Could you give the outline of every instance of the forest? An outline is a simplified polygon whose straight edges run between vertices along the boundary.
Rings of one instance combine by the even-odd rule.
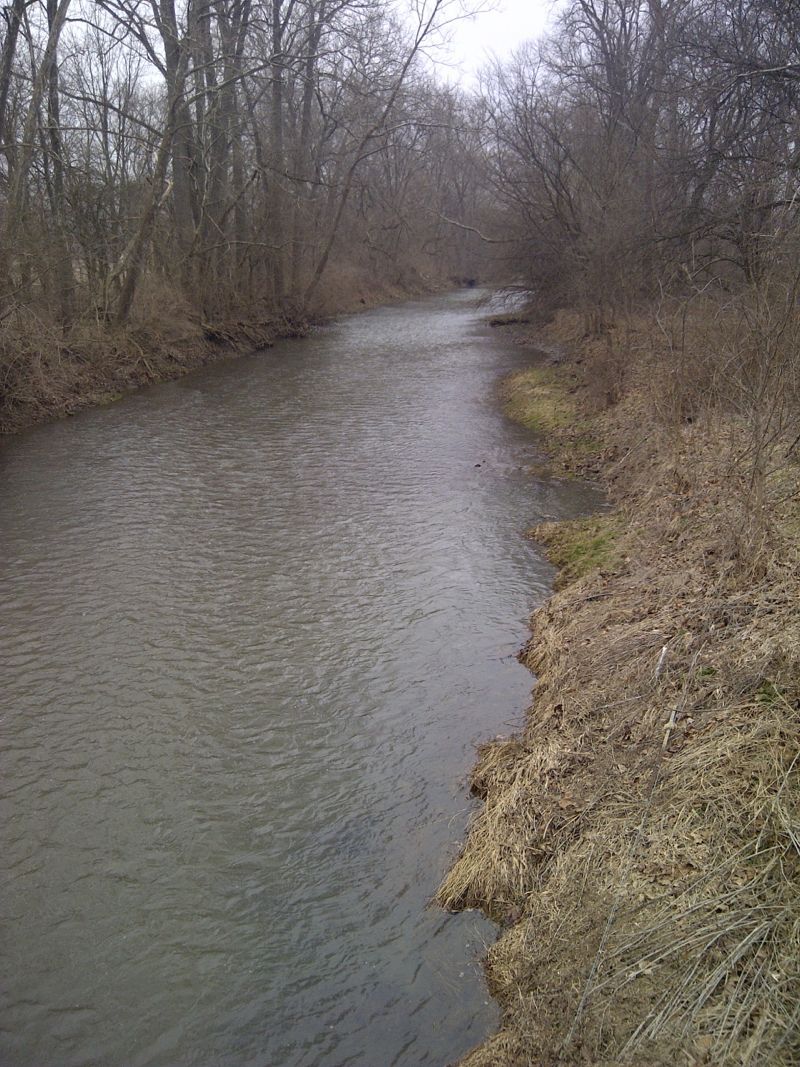
[[[682,380],[710,377],[739,404],[780,384],[788,404],[795,320],[798,16],[795,0],[581,0],[560,5],[555,27],[545,39],[520,45],[512,60],[487,64],[477,89],[462,89],[436,69],[449,28],[470,11],[454,0],[430,0],[412,5],[361,0],[100,0],[17,0],[4,6],[0,74],[0,357],[4,414],[29,406],[68,362],[139,359],[138,350],[178,340],[182,324],[191,339],[259,341],[272,327],[395,292],[409,292],[476,275],[535,291],[537,308],[578,307],[598,334],[626,309],[656,306]],[[763,356],[750,366],[743,350],[728,355],[747,382],[709,367],[710,353],[686,357],[687,330],[715,329],[723,323],[731,346],[753,344]],[[625,369],[611,353],[603,370],[612,395]],[[770,413],[770,429],[790,416],[783,410]]]
[[[794,306],[794,187],[797,165],[798,11],[792,2],[581,2],[564,5],[557,28],[546,40],[521,46],[512,61],[487,68],[478,92],[465,92],[436,77],[435,59],[448,26],[464,12],[449,0],[431,0],[408,13],[397,4],[344,0],[241,2],[18,0],[5,6],[0,73],[0,150],[2,162],[2,343],[5,390],[24,377],[40,343],[59,345],[75,328],[173,320],[178,310],[218,330],[351,300],[368,279],[411,288],[480,272],[534,289],[538,303],[581,305],[598,331],[619,309],[658,299],[666,316],[688,303],[709,305],[722,290],[741,303],[748,327],[764,343]],[[769,288],[769,312],[756,299]]]
[[[0,154],[2,207],[0,277],[2,408],[13,423],[14,408],[47,408],[47,387],[92,388],[84,369],[71,380],[64,362],[87,360],[101,377],[133,371],[143,349],[156,353],[171,342],[241,341],[252,346],[316,313],[338,310],[390,293],[423,290],[466,271],[477,238],[461,226],[476,209],[477,130],[466,118],[470,106],[457,91],[437,82],[428,54],[458,12],[445,0],[422,3],[408,13],[403,5],[362,0],[224,0],[220,2],[19,0],[5,6],[0,69]]]

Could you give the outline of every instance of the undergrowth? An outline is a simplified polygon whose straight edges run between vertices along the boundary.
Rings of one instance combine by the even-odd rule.
[[[5,322],[0,330],[0,434],[13,432],[48,419],[74,414],[85,407],[110,404],[129,391],[154,383],[176,378],[223,355],[269,347],[277,337],[299,336],[307,329],[303,322],[281,318],[208,324],[178,311],[174,316],[143,317],[121,329],[91,317],[74,323],[67,331],[44,318],[29,316],[23,320]]]

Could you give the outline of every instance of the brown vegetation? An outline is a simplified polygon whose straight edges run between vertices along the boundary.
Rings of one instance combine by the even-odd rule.
[[[615,510],[597,519],[534,530],[555,548],[564,587],[533,617],[532,636],[521,657],[538,678],[524,733],[484,746],[471,782],[483,802],[463,851],[438,891],[446,908],[481,907],[506,928],[486,958],[489,982],[504,1011],[501,1032],[463,1061],[470,1065],[577,1063],[790,1064],[800,1056],[800,818],[798,786],[800,743],[800,478],[789,420],[765,442],[758,420],[743,420],[729,395],[738,389],[729,348],[702,349],[706,309],[687,327],[687,354],[706,358],[705,374],[728,381],[720,392],[682,378],[675,396],[668,338],[657,321],[629,320],[610,344],[627,352],[625,394],[607,407],[601,371],[610,345],[582,336],[582,316],[560,316],[547,335],[565,345],[570,358],[546,370],[550,390],[556,381],[578,418],[548,430],[556,464],[568,470],[602,468]],[[531,385],[541,373],[541,363],[512,385],[512,398],[523,410]],[[749,339],[738,326],[722,330],[746,353]],[[599,447],[587,460],[584,446],[588,430]]]
[[[15,432],[47,419],[73,414],[85,407],[112,402],[128,391],[156,382],[174,379],[208,362],[243,352],[269,347],[278,336],[295,336],[307,328],[302,321],[233,322],[222,325],[194,322],[184,315],[171,321],[141,322],[114,329],[101,324],[81,323],[66,333],[47,322],[32,320],[0,333],[0,434]]]
[[[155,383],[174,379],[208,363],[268,348],[278,340],[305,336],[312,327],[337,313],[361,311],[374,305],[408,298],[414,290],[391,286],[351,274],[341,286],[326,286],[314,317],[263,311],[261,320],[254,317],[254,309],[248,318],[205,322],[184,302],[166,300],[163,294],[140,300],[130,323],[117,327],[91,320],[77,322],[67,330],[32,316],[0,331],[0,434],[14,433],[44,421],[76,413],[88,407],[111,403],[127,392]]]
[[[489,179],[498,195],[490,223],[498,263],[532,291],[530,315],[552,323],[541,338],[548,354],[509,383],[509,412],[548,440],[562,471],[601,474],[614,510],[593,520],[537,530],[562,568],[559,590],[537,614],[523,657],[538,679],[524,732],[483,747],[472,785],[484,803],[438,896],[447,908],[481,907],[507,928],[488,954],[487,974],[504,1012],[501,1032],[463,1061],[467,1064],[787,1064],[800,1062],[800,435],[800,312],[797,117],[800,100],[800,4],[792,0],[566,0],[551,35],[489,71],[484,88]]]

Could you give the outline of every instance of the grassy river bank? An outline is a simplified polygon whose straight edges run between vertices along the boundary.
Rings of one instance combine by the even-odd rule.
[[[795,450],[778,434],[754,464],[750,426],[734,415],[701,409],[674,395],[656,334],[646,322],[630,322],[602,341],[586,338],[577,316],[562,315],[544,331],[512,327],[533,350],[533,365],[506,382],[507,412],[545,437],[555,471],[597,476],[607,487],[611,508],[589,519],[541,526],[532,532],[560,568],[555,595],[533,616],[531,637],[520,656],[538,678],[523,731],[482,746],[470,785],[482,802],[460,854],[439,888],[438,901],[447,909],[481,908],[503,927],[485,962],[488,983],[502,1010],[501,1030],[462,1061],[463,1067],[527,1064],[790,1064],[800,1060],[800,869],[797,774],[800,733],[800,600],[798,474]]]

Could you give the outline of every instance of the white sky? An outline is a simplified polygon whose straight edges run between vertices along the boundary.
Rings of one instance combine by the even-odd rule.
[[[476,73],[492,54],[503,58],[524,41],[539,37],[548,26],[554,7],[553,0],[496,0],[492,5],[495,9],[458,22],[451,29],[452,44],[451,51],[453,70],[452,79],[467,84],[473,81]]]

